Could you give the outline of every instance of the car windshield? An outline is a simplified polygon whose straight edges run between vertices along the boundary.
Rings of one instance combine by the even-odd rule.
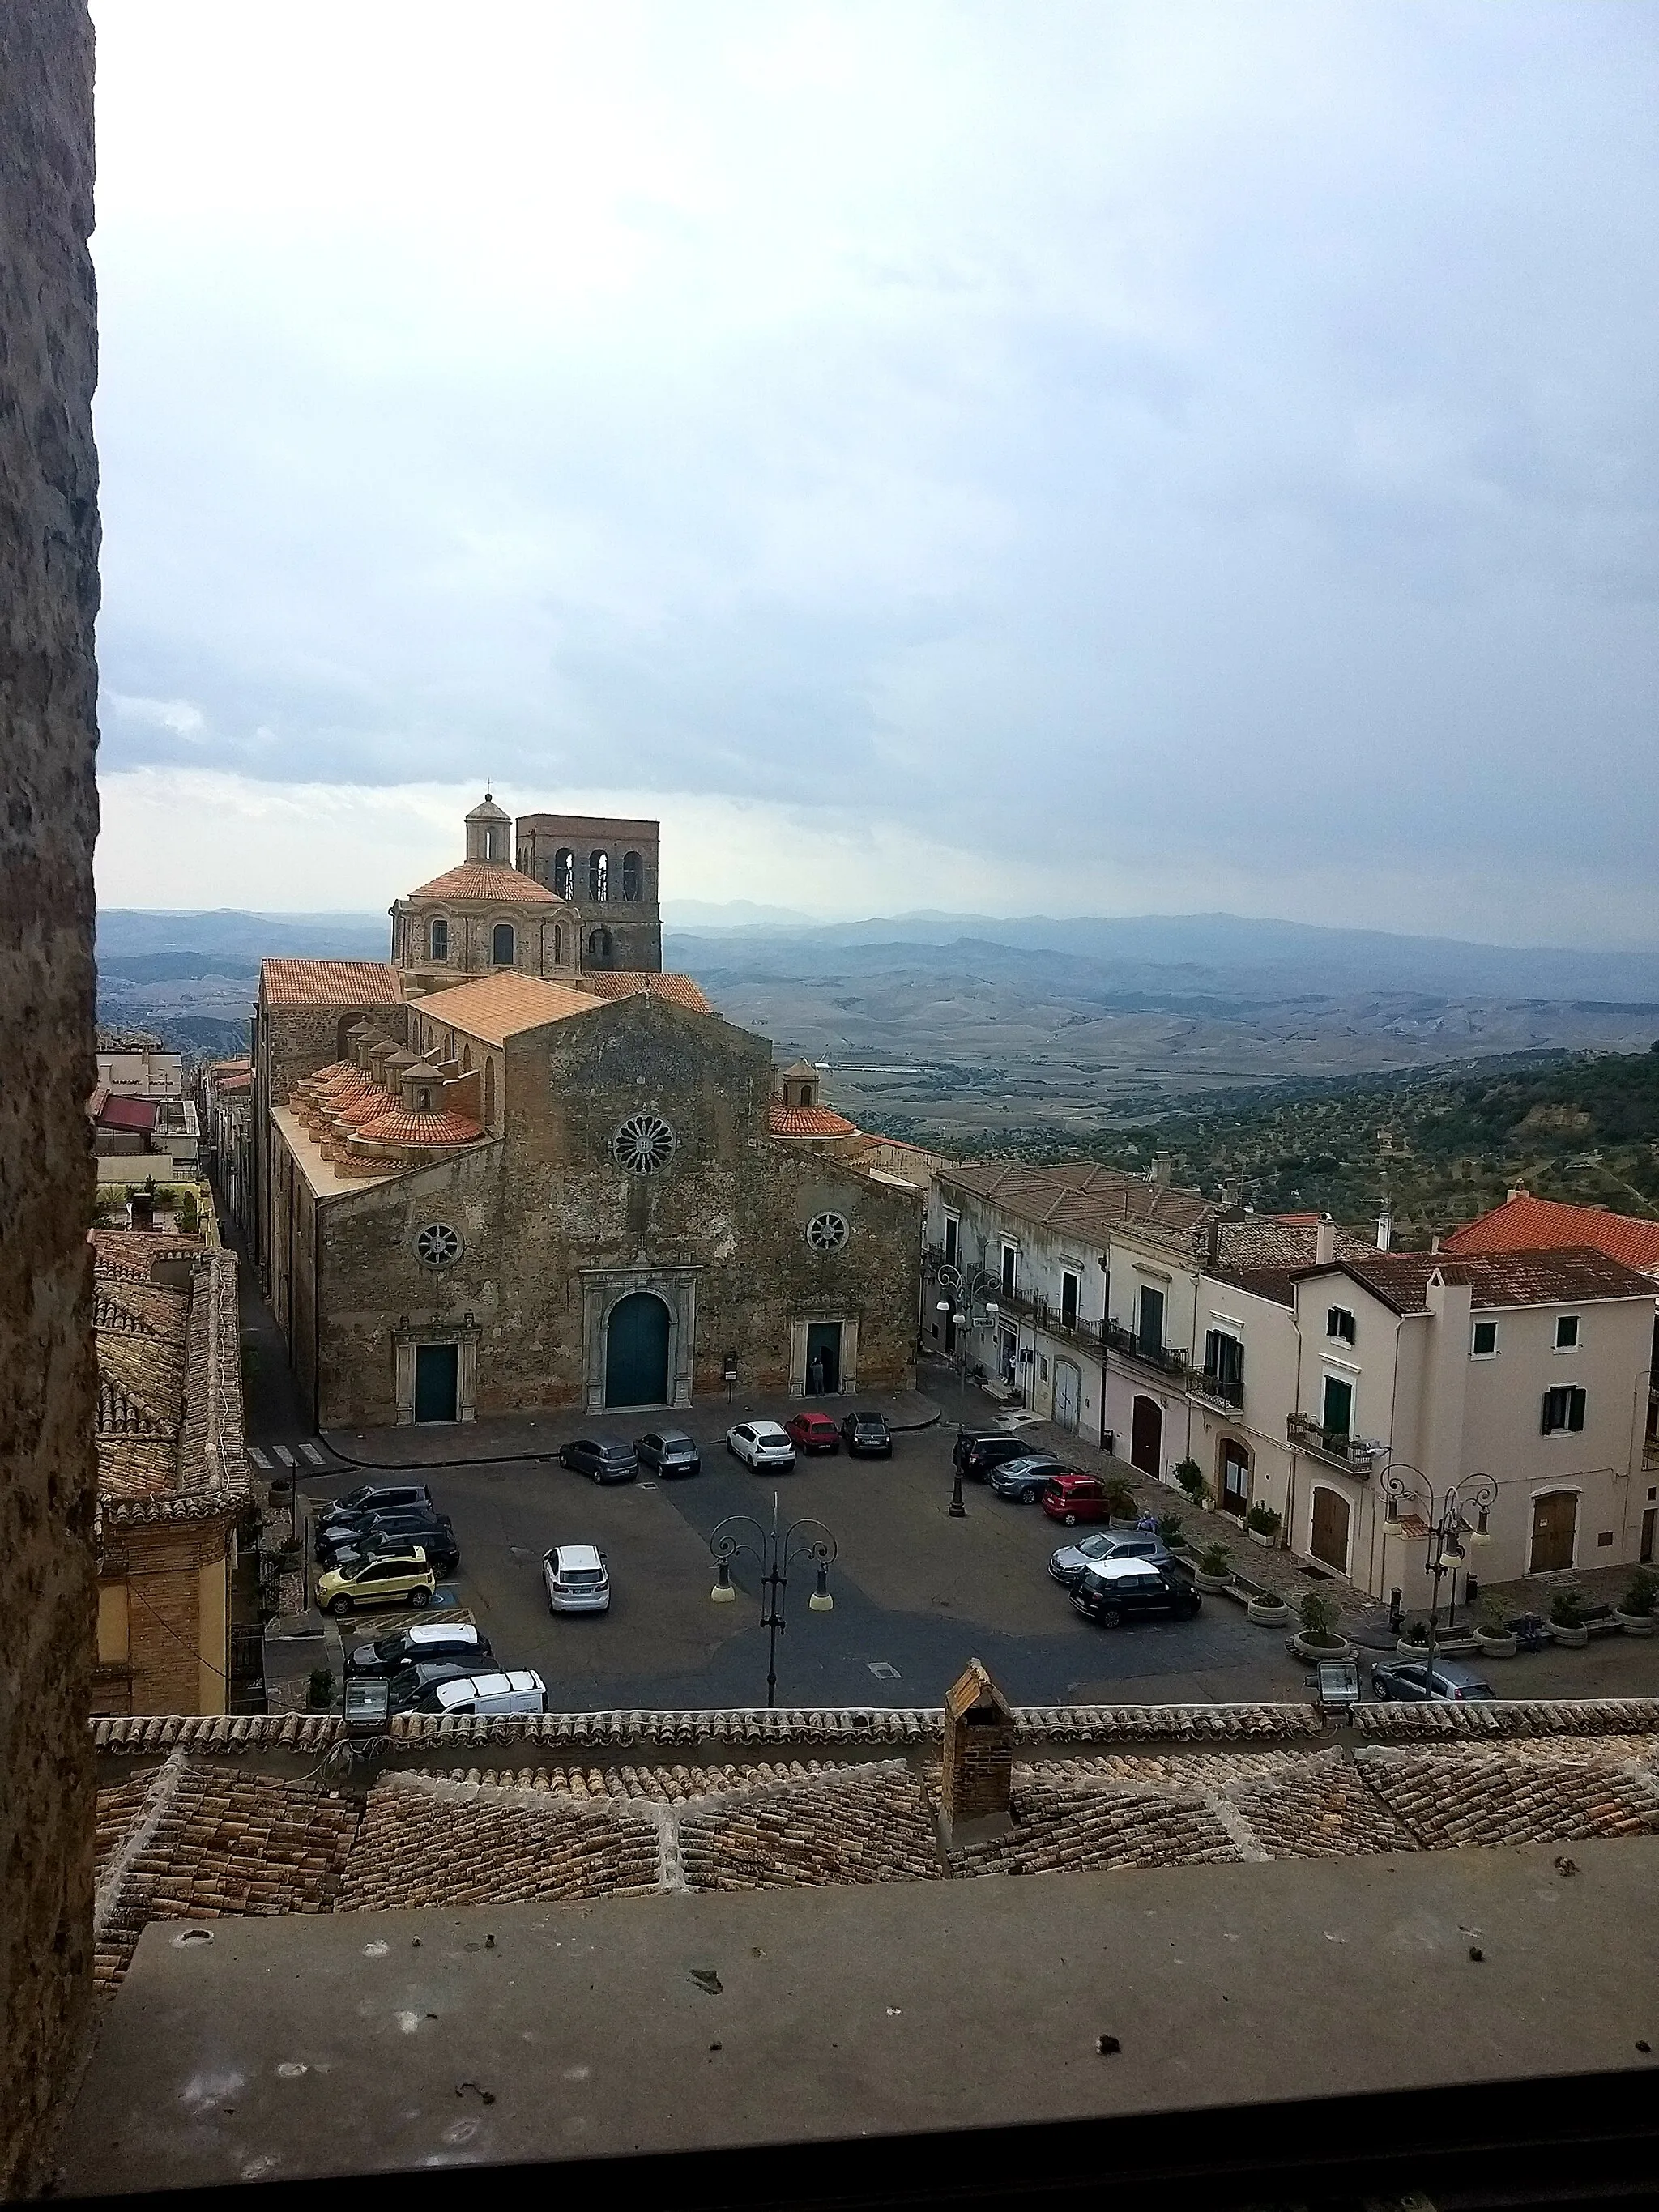
[[[1111,1553],[1115,1547],[1112,1539],[1103,1533],[1097,1533],[1083,1540],[1074,1548],[1089,1559],[1098,1559]]]

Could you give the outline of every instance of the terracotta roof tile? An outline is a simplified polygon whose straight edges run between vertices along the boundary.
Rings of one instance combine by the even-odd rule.
[[[1342,1262],[1343,1269],[1402,1312],[1425,1309],[1427,1282],[1437,1271],[1448,1283],[1469,1285],[1476,1309],[1655,1296],[1654,1281],[1601,1251],[1582,1246],[1540,1250],[1448,1255],[1373,1252],[1365,1259]]]
[[[453,1111],[421,1113],[394,1104],[374,1119],[362,1125],[356,1133],[365,1142],[384,1142],[417,1146],[444,1146],[471,1143],[485,1133],[480,1124]]]
[[[409,901],[430,899],[454,903],[484,903],[498,905],[553,905],[563,903],[533,878],[506,864],[470,860],[453,867],[407,894]]]
[[[788,1138],[817,1138],[857,1134],[855,1123],[825,1107],[787,1106],[775,1100],[769,1106],[769,1130],[773,1135]]]
[[[676,973],[648,971],[597,971],[583,975],[581,988],[602,998],[613,1000],[646,994],[697,1012],[711,1013],[714,1010],[697,984],[687,975]]]
[[[507,970],[429,994],[417,1001],[421,1019],[458,1029],[471,1037],[502,1046],[509,1036],[574,1016],[598,1012],[605,1001],[585,989]]]
[[[349,1006],[398,1005],[402,1002],[402,988],[397,970],[388,963],[353,960],[319,960],[283,957],[264,959],[261,964],[261,996],[267,1005]]]
[[[1091,1242],[1106,1239],[1114,1231],[1134,1229],[1186,1251],[1200,1249],[1203,1227],[1217,1209],[1200,1195],[1104,1167],[1078,1163],[1036,1167],[1006,1161],[953,1164],[939,1171],[939,1182],[988,1200],[1009,1215],[1065,1231]]]
[[[1522,1194],[1443,1238],[1444,1251],[1466,1255],[1523,1249],[1532,1251],[1566,1246],[1593,1248],[1644,1273],[1659,1271],[1659,1222],[1633,1218],[1602,1207],[1575,1206]]]

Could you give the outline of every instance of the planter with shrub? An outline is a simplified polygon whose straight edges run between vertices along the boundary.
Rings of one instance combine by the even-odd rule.
[[[1265,1548],[1276,1548],[1283,1518],[1278,1511],[1263,1504],[1250,1505],[1245,1516],[1246,1532],[1252,1540]]]
[[[1581,1648],[1588,1644],[1589,1631],[1584,1623],[1582,1603],[1576,1592],[1563,1589],[1555,1595],[1550,1610],[1550,1625],[1553,1641],[1570,1648]]]
[[[1292,1650],[1301,1658],[1313,1660],[1352,1660],[1358,1656],[1356,1647],[1337,1633],[1338,1611],[1334,1600],[1322,1589],[1312,1589],[1303,1595],[1298,1607],[1300,1631],[1292,1639]]]
[[[1160,1516],[1157,1522],[1157,1534],[1168,1548],[1173,1549],[1182,1543],[1182,1516],[1176,1512]]]
[[[1623,1633],[1640,1637],[1652,1637],[1656,1604],[1659,1602],[1659,1579],[1644,1569],[1638,1569],[1613,1613]]]
[[[1214,1543],[1205,1546],[1197,1553],[1194,1578],[1195,1586],[1202,1592],[1215,1594],[1225,1590],[1231,1579],[1231,1552],[1224,1544]]]
[[[331,1709],[333,1698],[334,1679],[331,1669],[325,1667],[312,1669],[308,1680],[307,1703],[308,1710],[316,1712],[325,1712]]]
[[[1177,1463],[1173,1471],[1176,1482],[1194,1505],[1201,1506],[1206,1502],[1207,1492],[1202,1472],[1197,1462],[1189,1458]]]
[[[1247,1618],[1250,1622],[1265,1626],[1281,1626],[1288,1623],[1291,1617],[1290,1606],[1285,1600],[1270,1592],[1251,1596],[1247,1606]]]
[[[1494,1601],[1488,1601],[1474,1632],[1477,1650],[1485,1657],[1494,1659],[1514,1657],[1517,1648],[1517,1638],[1501,1606]]]

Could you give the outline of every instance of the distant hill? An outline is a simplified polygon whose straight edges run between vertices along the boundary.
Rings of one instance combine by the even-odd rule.
[[[264,915],[236,909],[199,911],[100,908],[97,919],[97,954],[100,968],[120,973],[112,963],[137,957],[170,955],[216,956],[201,973],[257,973],[257,963],[263,956],[385,959],[389,949],[390,925],[386,917],[357,913]],[[238,956],[242,965],[227,969],[222,956]]]

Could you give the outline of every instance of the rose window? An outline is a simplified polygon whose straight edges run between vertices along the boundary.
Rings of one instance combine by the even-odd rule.
[[[641,1111],[624,1117],[613,1135],[612,1152],[617,1164],[630,1173],[647,1176],[665,1167],[673,1153],[676,1140],[672,1127],[659,1115]]]
[[[439,1223],[427,1225],[418,1231],[415,1239],[415,1249],[417,1258],[424,1264],[434,1267],[447,1267],[460,1259],[464,1248],[460,1233],[450,1224]]]
[[[808,1224],[805,1233],[808,1243],[814,1250],[823,1253],[836,1252],[845,1247],[849,1238],[849,1226],[845,1218],[837,1212],[827,1212],[816,1215]]]

